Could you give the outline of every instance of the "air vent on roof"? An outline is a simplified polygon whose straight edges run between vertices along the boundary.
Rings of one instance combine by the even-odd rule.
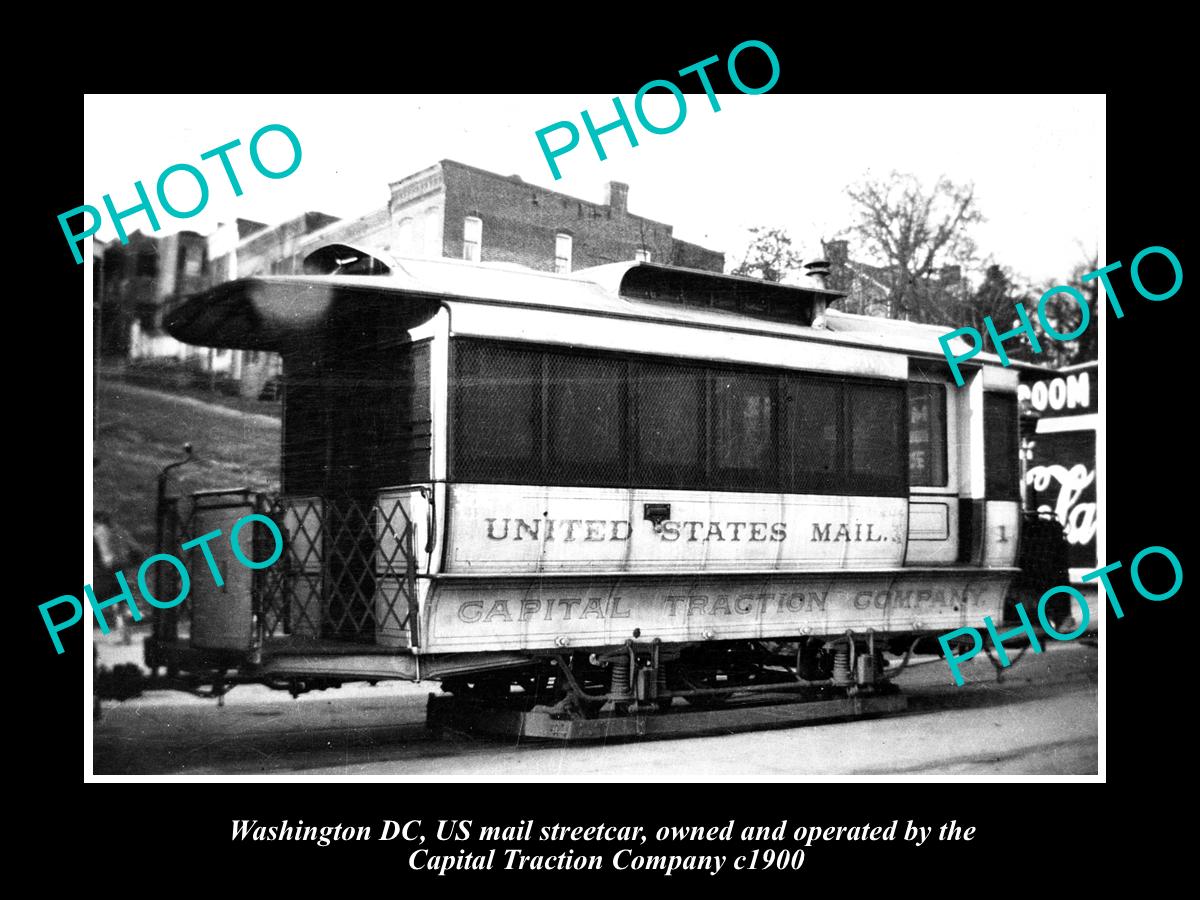
[[[347,244],[329,244],[314,251],[305,257],[303,267],[305,274],[326,275],[389,275],[395,264],[390,261],[385,261],[384,255],[378,251],[369,251]]]
[[[820,259],[807,262],[804,267],[807,271],[808,276],[817,281],[817,283],[823,287],[827,286],[829,277],[831,273],[830,263],[827,260]]]
[[[731,313],[752,317],[812,326],[816,318],[821,316],[829,303],[840,299],[840,294],[791,285],[785,285],[747,277],[723,275],[644,263],[630,268],[622,279],[619,290],[620,295],[629,299]]]

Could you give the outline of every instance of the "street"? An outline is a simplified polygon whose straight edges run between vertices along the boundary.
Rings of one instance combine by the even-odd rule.
[[[156,692],[122,703],[108,702],[95,731],[95,774],[260,775],[289,774],[442,780],[639,780],[674,781],[831,779],[859,775],[950,776],[1096,774],[1098,765],[1097,651],[1092,645],[1079,641],[1050,647],[1040,655],[1029,653],[997,683],[992,665],[981,655],[964,666],[967,685],[955,688],[942,658],[922,657],[897,679],[908,696],[908,711],[885,718],[663,740],[567,745],[449,734],[437,740],[424,729],[425,700],[437,684],[381,683],[375,687],[357,684],[293,698],[260,686],[235,687],[221,708],[216,702],[174,692]],[[102,665],[138,660],[141,646],[121,644],[115,634],[100,639]]]

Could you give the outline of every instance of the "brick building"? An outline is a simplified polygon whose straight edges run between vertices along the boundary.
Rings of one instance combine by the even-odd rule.
[[[322,245],[341,243],[377,250],[395,258],[450,258],[515,263],[546,271],[571,271],[617,261],[643,259],[712,271],[724,271],[724,254],[673,237],[673,226],[628,212],[629,186],[610,181],[602,203],[587,201],[525,182],[518,176],[503,176],[447,159],[391,184],[388,205],[362,216],[301,229],[291,222],[255,234],[236,245],[236,278],[254,274],[299,273],[305,256]]]
[[[422,242],[428,256],[430,248],[429,232],[441,232],[439,255],[480,261],[512,262],[547,271],[571,271],[618,261],[641,259],[720,272],[724,270],[724,255],[673,237],[673,226],[630,213],[628,208],[629,186],[609,181],[601,204],[587,201],[524,182],[519,176],[502,176],[449,160],[445,160],[391,185],[392,195],[389,207],[399,235],[413,222],[410,247]],[[420,241],[417,217],[425,217],[424,240]]]
[[[600,204],[449,160],[444,160],[391,184],[388,204],[354,219],[341,219],[321,212],[308,212],[273,227],[242,219],[223,226],[206,239],[189,232],[157,239],[135,233],[119,255],[146,279],[129,284],[130,299],[119,302],[141,312],[112,327],[113,335],[107,344],[117,356],[165,356],[192,361],[200,369],[230,379],[244,396],[256,396],[280,369],[278,357],[264,352],[191,348],[177,343],[159,329],[162,303],[170,297],[245,276],[302,273],[305,256],[328,244],[349,244],[395,258],[451,258],[521,264],[538,270],[567,272],[612,262],[640,259],[718,272],[724,271],[724,254],[673,237],[673,226],[629,212],[629,185],[611,181]],[[196,256],[196,241],[207,245],[204,253]]]

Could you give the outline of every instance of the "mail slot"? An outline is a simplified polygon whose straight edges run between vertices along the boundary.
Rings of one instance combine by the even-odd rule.
[[[671,515],[671,507],[669,503],[649,503],[644,505],[644,520],[652,522],[656,529],[660,527],[663,522],[670,519]]]

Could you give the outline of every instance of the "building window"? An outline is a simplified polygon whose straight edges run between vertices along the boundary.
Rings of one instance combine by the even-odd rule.
[[[463,259],[475,262],[481,262],[482,232],[482,222],[479,217],[465,217],[464,223],[463,244]]]
[[[942,487],[947,485],[948,476],[947,447],[946,388],[943,383],[913,382],[909,386],[909,468],[911,485],[925,487]]]
[[[152,246],[141,250],[137,253],[136,272],[137,276],[156,277],[158,270],[158,263],[157,252]]]
[[[196,277],[202,275],[203,263],[203,248],[197,247],[192,247],[183,249],[183,274],[188,277]]]
[[[396,238],[394,246],[396,255],[403,256],[417,256],[419,252],[414,241],[414,223],[412,217],[404,217],[396,225]]]
[[[556,234],[555,265],[555,271],[559,273],[570,273],[572,264],[572,238],[569,234]]]
[[[635,261],[642,262],[650,262],[652,255],[649,249],[643,247],[637,249],[635,252]]]

